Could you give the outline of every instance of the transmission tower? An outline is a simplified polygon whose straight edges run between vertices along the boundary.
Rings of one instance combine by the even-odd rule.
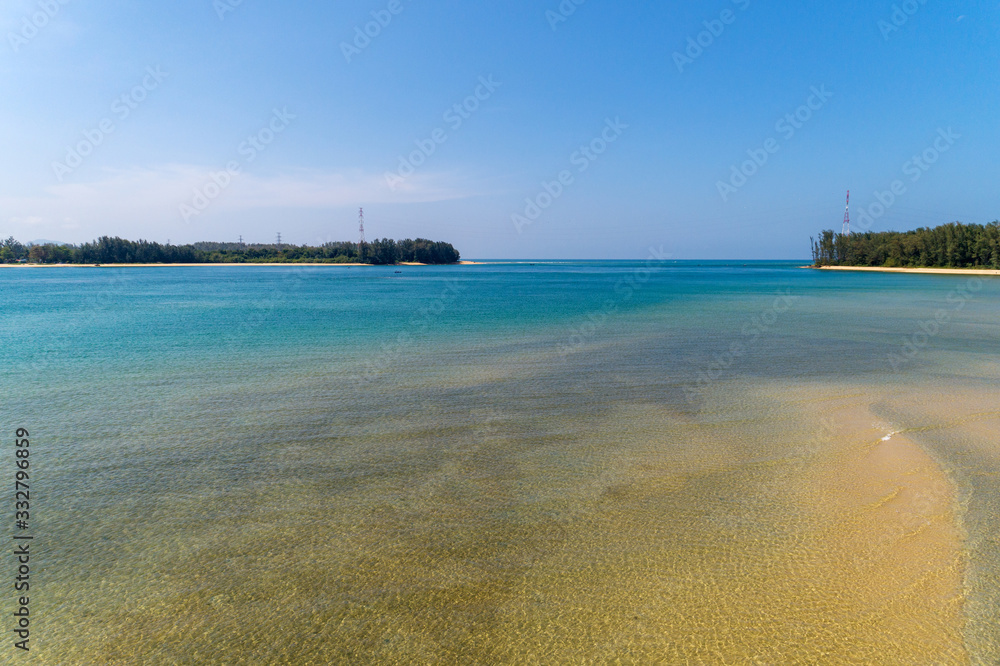
[[[842,235],[849,236],[851,232],[850,231],[849,201],[850,193],[848,189],[847,196],[847,205],[845,211],[845,216],[842,229]]]
[[[365,237],[364,222],[364,213],[363,208],[359,208],[359,247],[366,243]]]
[[[280,251],[282,243],[281,238],[281,234],[279,231],[276,236],[277,246],[277,247]]]

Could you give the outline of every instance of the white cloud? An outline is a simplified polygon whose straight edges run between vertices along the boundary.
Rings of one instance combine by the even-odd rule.
[[[67,15],[73,3],[68,0],[50,0],[44,2],[25,0],[8,0],[0,6],[0,36],[3,42],[0,51],[18,53],[32,43],[40,35],[44,34],[56,36],[61,41],[69,40],[81,32],[80,27],[70,20]]]
[[[360,203],[421,203],[448,200],[474,196],[476,192],[449,182],[451,178],[442,174],[414,175],[394,192],[390,190],[384,178],[380,175],[359,172],[331,173],[308,170],[300,170],[292,173],[271,177],[248,175],[238,177],[230,188],[218,198],[218,204],[239,208],[280,207],[287,208],[319,208],[348,206]],[[234,196],[228,197],[231,190]]]
[[[36,225],[44,222],[43,218],[35,216],[31,216],[29,217],[13,217],[9,219],[9,223],[16,225],[23,225],[27,226]]]
[[[192,206],[196,191],[205,192],[212,182],[211,174],[221,172],[218,168],[175,164],[160,167],[104,170],[100,179],[85,182],[51,185],[35,195],[0,195],[0,210],[13,227],[14,235],[31,225],[35,232],[80,229],[85,234],[103,234],[115,229],[135,235],[139,229],[175,227],[184,223],[180,210],[182,205]],[[392,192],[382,175],[356,171],[338,172],[298,169],[275,175],[239,174],[197,215],[190,217],[189,225],[199,225],[214,221],[233,213],[255,210],[317,210],[386,204],[426,203],[471,197],[482,193],[451,174],[415,174]]]

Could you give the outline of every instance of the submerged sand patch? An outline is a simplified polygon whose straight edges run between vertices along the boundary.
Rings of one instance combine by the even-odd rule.
[[[101,612],[78,617],[63,642],[79,662],[132,663],[138,643],[118,641],[117,635],[147,636],[168,655],[180,644],[191,657],[211,655],[218,646],[263,662],[505,663],[968,664],[962,639],[964,562],[953,488],[942,468],[912,440],[878,423],[868,406],[886,396],[872,389],[827,384],[720,386],[719,395],[696,413],[656,404],[622,404],[602,414],[544,411],[544,431],[531,427],[532,414],[522,409],[476,412],[471,430],[456,422],[442,430],[440,415],[408,416],[337,444],[338,466],[289,484],[237,486],[222,500],[231,507],[220,517],[200,517],[201,503],[165,499],[164,516],[192,516],[174,542],[141,552],[94,603]],[[295,450],[304,471],[330,449],[320,440]],[[361,468],[379,471],[355,482],[332,484],[329,477]],[[393,465],[392,449],[407,446],[407,465]],[[47,592],[54,601],[72,598],[70,587]],[[274,640],[297,631],[297,641]]]
[[[525,589],[544,590],[550,608],[574,608],[574,612],[537,657],[659,659],[667,663],[701,663],[968,664],[963,640],[965,559],[955,487],[940,465],[911,439],[877,423],[868,406],[881,396],[852,387],[797,386],[794,403],[787,388],[774,387],[768,401],[747,401],[746,414],[714,412],[710,403],[693,422],[661,409],[632,409],[606,430],[630,441],[631,464],[616,475],[599,502],[588,503],[585,525],[570,527],[558,555],[530,572]],[[522,607],[521,633],[545,621]],[[816,435],[800,430],[805,423],[815,423]],[[568,577],[551,578],[553,571],[564,571]],[[677,441],[684,441],[683,456],[676,449]],[[749,414],[766,412],[759,421]]]
[[[825,575],[828,592],[841,599],[846,612],[839,617],[840,630],[853,630],[872,649],[869,663],[963,663],[967,660],[963,643],[964,559],[955,488],[939,465],[904,434],[879,435],[875,430],[869,443],[842,451],[837,464],[830,466],[819,479],[809,500],[822,527],[813,535],[822,539],[829,567]]]

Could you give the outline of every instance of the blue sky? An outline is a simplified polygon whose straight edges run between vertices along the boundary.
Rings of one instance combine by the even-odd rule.
[[[852,189],[852,218],[874,230],[915,228],[957,220],[982,223],[999,218],[1000,5],[965,1],[797,3],[720,0],[702,3],[508,0],[497,4],[410,0],[280,3],[251,0],[177,0],[167,3],[12,0],[0,7],[0,233],[28,241],[41,238],[78,243],[105,234],[162,241],[235,240],[309,243],[356,238],[358,206],[365,206],[368,237],[426,237],[453,242],[468,258],[644,258],[661,247],[678,259],[808,257],[808,236],[842,223],[845,190]]]

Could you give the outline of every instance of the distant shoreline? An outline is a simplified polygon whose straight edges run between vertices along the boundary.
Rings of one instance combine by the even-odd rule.
[[[387,264],[381,265],[354,263],[313,263],[291,262],[258,262],[224,263],[213,262],[199,263],[144,263],[122,264],[48,264],[28,263],[0,264],[0,268],[106,268],[157,267],[213,267],[258,266],[291,267],[297,266],[320,267],[366,267],[417,266],[479,265],[483,262],[460,261],[453,264],[427,264],[411,262],[402,262],[398,264]]]
[[[977,269],[973,268],[961,269],[939,268],[906,268],[884,267],[840,266],[804,266],[807,268],[818,270],[829,270],[852,271],[908,273],[921,274],[964,275],[977,275],[1000,276],[1000,270],[990,269]]]

